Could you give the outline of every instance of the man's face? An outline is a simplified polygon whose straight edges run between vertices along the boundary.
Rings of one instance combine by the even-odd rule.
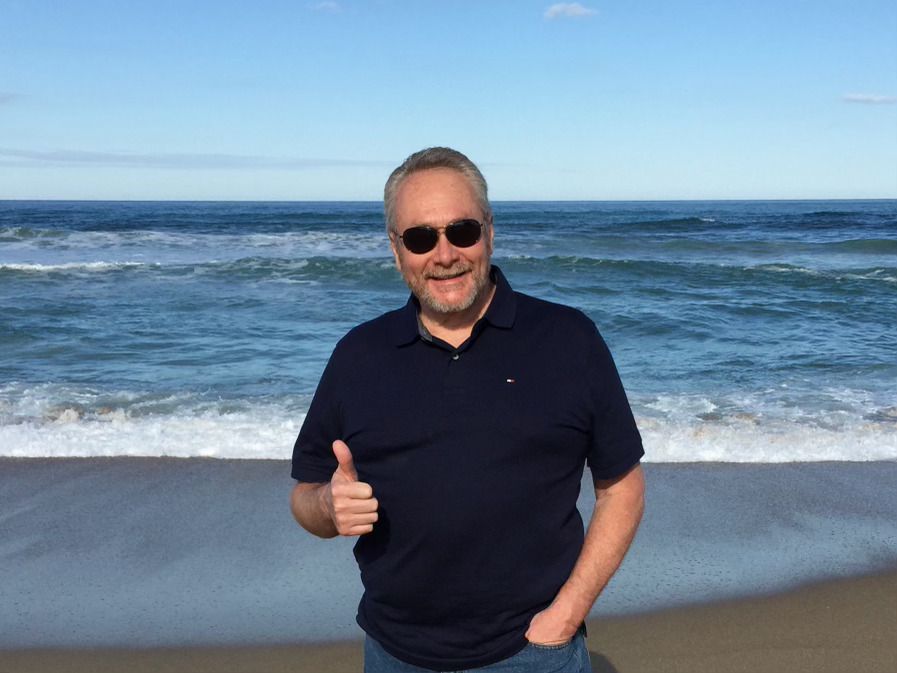
[[[489,275],[493,233],[491,223],[486,223],[479,241],[471,247],[461,248],[453,246],[440,231],[436,248],[420,255],[408,251],[401,240],[392,235],[391,245],[397,267],[411,291],[421,303],[422,310],[434,314],[459,314],[469,310],[477,314],[481,307],[481,302],[490,290]],[[409,227],[424,225],[439,228],[462,219],[474,219],[483,223],[483,217],[473,189],[462,174],[451,169],[438,168],[413,173],[402,182],[396,196],[395,223],[399,236]]]

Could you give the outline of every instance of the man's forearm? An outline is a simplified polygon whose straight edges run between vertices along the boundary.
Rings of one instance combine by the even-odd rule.
[[[585,618],[597,598],[620,565],[633,540],[644,510],[644,481],[640,466],[638,466],[607,490],[597,489],[597,498],[587,531],[582,551],[569,579],[562,587],[555,602],[569,610],[572,619],[578,624]]]
[[[323,538],[332,538],[338,534],[332,518],[324,502],[326,492],[330,487],[330,483],[303,483],[299,482],[293,489],[290,500],[292,513],[297,522],[305,529],[311,533]]]
[[[618,568],[630,546],[641,519],[644,507],[644,478],[639,465],[619,479],[605,486],[599,485],[596,489],[597,498],[580,555],[570,575],[549,607],[533,619],[528,636],[533,641],[547,643],[571,637],[587,615],[599,595]]]

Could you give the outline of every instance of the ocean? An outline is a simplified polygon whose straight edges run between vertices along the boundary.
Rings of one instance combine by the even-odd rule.
[[[0,201],[0,620],[0,648],[218,645],[360,638],[353,616],[362,590],[349,539],[321,540],[301,531],[288,510],[290,449],[335,341],[353,326],[407,301],[408,292],[392,263],[379,203],[142,203]],[[579,307],[594,319],[613,352],[646,444],[647,511],[629,555],[592,610],[594,615],[621,614],[785,590],[808,582],[893,569],[897,560],[897,201],[495,203],[496,261],[518,291]],[[595,497],[585,480],[578,507],[587,520]]]
[[[0,457],[163,456],[286,459],[333,345],[352,326],[405,303],[409,294],[393,264],[379,203],[110,202],[0,201]],[[499,202],[495,205],[495,260],[516,290],[580,308],[596,322],[615,358],[645,440],[648,462],[712,462],[877,461],[897,458],[897,200],[870,201]]]

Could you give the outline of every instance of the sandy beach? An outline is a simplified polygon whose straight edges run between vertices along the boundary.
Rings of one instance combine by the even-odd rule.
[[[897,669],[897,572],[820,584],[771,597],[674,609],[645,615],[590,620],[588,644],[595,673],[845,673],[891,673]],[[109,671],[191,673],[278,673],[285,672],[348,673],[362,670],[362,644],[356,641],[340,643],[250,647],[113,650],[0,651],[0,671],[7,673],[99,673]]]
[[[119,459],[0,459],[0,672],[62,671],[326,672],[361,671],[361,634],[353,620],[360,589],[349,540],[320,541],[295,527],[286,504],[291,485],[285,460]],[[646,464],[649,487],[648,513],[630,555],[598,603],[588,626],[594,670],[606,673],[695,672],[893,672],[897,664],[897,463],[884,462],[762,465],[702,464]]]

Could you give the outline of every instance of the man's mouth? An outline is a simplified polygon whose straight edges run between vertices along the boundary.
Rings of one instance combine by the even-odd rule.
[[[443,281],[456,279],[468,273],[470,269],[460,269],[452,271],[438,274],[434,273],[427,274],[427,279],[430,280]]]

